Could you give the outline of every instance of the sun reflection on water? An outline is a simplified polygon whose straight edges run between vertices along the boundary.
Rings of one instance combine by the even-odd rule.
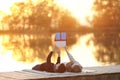
[[[79,38],[77,42],[74,46],[73,45],[70,51],[69,51],[78,62],[80,62],[81,65],[85,67],[92,66],[100,66],[99,61],[98,63],[94,56],[95,51],[96,53],[96,47],[95,49],[94,43],[92,39],[93,37],[94,39],[94,35],[92,34],[88,34],[86,35],[85,35]],[[64,57],[63,61],[70,61],[66,58],[68,57]]]
[[[0,36],[0,72],[4,72],[15,71],[26,69],[31,69],[32,66],[36,64],[37,63],[33,63],[29,64],[23,62],[19,62],[14,59],[13,58],[13,50],[6,49],[3,45],[2,41],[3,43],[3,38],[4,37]],[[16,57],[19,56],[18,54]]]

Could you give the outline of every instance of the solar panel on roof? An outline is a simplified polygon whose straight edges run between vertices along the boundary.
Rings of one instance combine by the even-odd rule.
[[[66,40],[66,33],[64,32],[61,33],[61,38],[62,40]]]
[[[55,41],[56,40],[60,40],[60,32],[56,33]]]

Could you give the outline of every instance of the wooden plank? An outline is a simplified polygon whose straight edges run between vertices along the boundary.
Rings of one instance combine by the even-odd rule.
[[[23,79],[23,80],[26,79],[30,79],[39,78],[37,77],[42,78],[47,77],[45,75],[41,74],[37,74],[23,71],[15,71],[13,72],[8,72],[0,73],[0,76],[8,77],[14,79],[18,79],[16,80]]]
[[[4,75],[2,74],[7,73],[9,72],[0,72],[0,80],[19,80],[10,76]]]
[[[44,72],[33,70],[24,70],[20,71],[8,72],[1,72],[0,75],[0,80],[99,80],[97,79],[102,80],[112,80],[112,79],[116,80],[120,80],[120,65],[115,65],[117,66],[110,66],[94,67],[90,67],[84,68],[82,72],[80,73],[73,73],[69,72],[61,73],[52,73]]]
[[[0,75],[0,80],[16,80],[11,78],[5,77]]]

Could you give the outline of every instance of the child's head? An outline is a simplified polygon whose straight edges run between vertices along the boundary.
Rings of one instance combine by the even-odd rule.
[[[73,65],[72,68],[72,72],[81,72],[82,71],[82,67],[78,65]]]
[[[57,72],[62,73],[66,71],[66,68],[64,64],[62,63],[56,66],[57,67],[55,72]]]

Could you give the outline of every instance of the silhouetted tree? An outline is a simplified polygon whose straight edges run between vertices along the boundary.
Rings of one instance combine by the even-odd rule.
[[[120,53],[119,55],[120,49],[120,41],[119,43],[120,38],[119,34],[120,28],[120,10],[119,12],[120,7],[119,4],[120,6],[120,1],[118,0],[96,0],[93,8],[95,11],[94,20],[92,22],[94,29],[98,31],[95,31],[94,36],[95,34],[95,42],[97,46],[99,45],[98,53],[97,55],[97,59],[102,62],[116,63],[120,64]]]
[[[120,1],[118,0],[96,0],[93,9],[94,7],[95,13],[95,14],[93,22],[94,22],[93,25],[95,28],[101,28],[99,29],[104,28],[117,28],[115,29],[119,28],[120,30],[120,21],[119,23],[120,17],[120,12],[119,11],[120,7],[119,4],[120,6]]]

